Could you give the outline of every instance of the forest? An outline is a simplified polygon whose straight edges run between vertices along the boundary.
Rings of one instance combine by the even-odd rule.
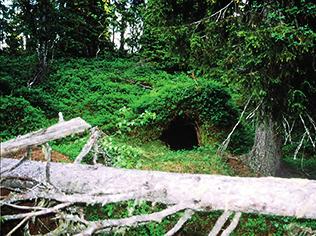
[[[316,3],[311,0],[72,0],[0,0],[0,140],[1,144],[0,175],[0,235],[140,235],[167,236],[265,235],[316,236]]]

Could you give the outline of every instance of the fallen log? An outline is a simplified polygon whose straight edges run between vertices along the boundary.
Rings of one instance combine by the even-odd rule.
[[[38,131],[27,134],[5,142],[1,143],[1,157],[4,157],[9,154],[26,148],[39,145],[58,139],[63,138],[72,134],[77,134],[83,132],[91,127],[87,122],[82,119],[78,117],[70,120],[61,122],[49,127],[45,129],[38,130]]]
[[[110,196],[117,196],[121,199],[142,199],[154,202],[177,205],[186,205],[191,206],[195,204],[200,207],[210,210],[223,210],[237,212],[268,214],[283,216],[292,216],[300,218],[316,219],[316,181],[304,179],[286,179],[271,177],[254,178],[244,177],[235,177],[212,175],[170,173],[154,171],[131,170],[106,167],[99,165],[93,165],[51,163],[50,170],[50,180],[52,185],[63,192],[68,194],[67,196],[55,194],[50,195],[51,198],[60,201],[76,202],[85,201],[84,197],[75,197],[79,194],[91,196],[86,198],[97,203],[103,203]],[[25,161],[15,169],[2,174],[1,186],[11,188],[22,187],[17,179],[29,179],[36,180],[34,184],[45,181],[46,177],[45,172],[46,164],[42,162]],[[3,158],[1,162],[1,169],[8,169],[16,164],[18,160]]]

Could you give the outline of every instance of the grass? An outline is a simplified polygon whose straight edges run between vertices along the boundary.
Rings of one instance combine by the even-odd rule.
[[[216,150],[211,146],[200,147],[193,150],[171,151],[164,143],[159,140],[144,142],[133,137],[123,136],[107,137],[103,143],[104,149],[116,160],[118,160],[118,166],[148,170],[166,171],[170,172],[187,173],[216,174],[220,174],[227,175],[232,174],[232,171],[228,165],[216,154]]]

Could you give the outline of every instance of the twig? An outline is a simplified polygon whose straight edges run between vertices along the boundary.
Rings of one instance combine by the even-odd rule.
[[[251,112],[250,112],[246,118],[246,120],[247,120],[253,117],[258,109],[259,109],[262,104],[263,100],[262,99],[255,109]]]
[[[32,217],[29,216],[27,217],[26,217],[17,225],[5,236],[10,236],[19,228],[27,221]]]
[[[215,16],[218,14],[221,14],[221,12],[230,6],[233,2],[232,0],[231,2],[230,2],[225,6],[221,9],[209,16],[197,21],[193,22],[187,25],[201,24],[200,23]],[[216,21],[217,23],[217,20]]]
[[[165,236],[172,236],[177,233],[188,220],[193,216],[194,212],[193,210],[189,209],[185,211],[184,214],[179,220],[174,227],[165,234]]]
[[[14,208],[24,210],[43,210],[47,208],[39,207],[23,206],[18,205],[9,203],[5,203],[2,205],[4,205]]]
[[[240,116],[238,121],[235,125],[232,130],[224,141],[220,146],[218,149],[218,151],[220,154],[224,152],[227,148],[230,141],[232,135],[237,127],[241,121],[251,100],[251,97],[250,97],[247,102]]]
[[[316,126],[315,122],[309,114],[307,114],[308,117],[313,127],[315,132],[316,132]],[[316,138],[315,136],[315,141],[313,142],[316,142]]]
[[[283,118],[285,122],[285,124],[283,121],[283,124],[286,135],[284,143],[284,145],[286,144],[289,139],[290,143],[292,143],[291,133],[292,133],[295,123],[295,122],[294,120],[291,127],[290,125],[286,118],[284,116]]]
[[[228,236],[234,231],[238,224],[241,216],[241,213],[239,212],[237,212],[234,217],[229,226],[225,229],[221,235],[222,236]]]
[[[308,129],[302,116],[300,115],[299,115],[301,120],[306,132],[304,133],[307,133],[308,137],[309,138],[314,149],[316,148],[314,147],[316,147],[314,142],[310,134],[309,129]]]
[[[229,217],[232,213],[233,212],[228,211],[224,211],[220,217],[219,217],[211,231],[208,235],[209,236],[217,236],[220,231],[228,219]]]
[[[296,160],[297,155],[299,151],[300,150],[306,135],[306,131],[303,135],[301,140],[294,153],[294,155],[293,159]]]
[[[6,221],[11,220],[13,220],[22,219],[26,217],[35,217],[43,215],[47,215],[48,214],[57,212],[61,209],[65,208],[73,204],[74,203],[65,202],[67,203],[62,203],[50,208],[46,208],[42,210],[36,212],[24,213],[13,215],[5,215],[1,217]]]

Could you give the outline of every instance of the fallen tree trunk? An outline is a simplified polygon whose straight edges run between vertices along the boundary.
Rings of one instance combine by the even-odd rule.
[[[46,129],[42,129],[32,133],[27,134],[5,142],[1,143],[1,158],[13,152],[26,148],[43,144],[49,141],[55,140],[74,134],[81,133],[91,127],[87,122],[82,119],[78,117],[70,120],[58,123]]]
[[[71,195],[56,194],[49,196],[53,199],[61,201],[76,202],[104,203],[105,199],[114,196],[121,200],[140,199],[168,204],[178,204],[191,206],[195,204],[205,209],[214,210],[226,210],[238,212],[269,214],[283,216],[294,216],[300,218],[316,219],[316,181],[304,179],[284,179],[271,177],[255,178],[238,177],[192,174],[183,174],[152,171],[131,170],[105,167],[98,165],[91,166],[89,165],[73,164],[51,163],[50,170],[50,180],[52,185],[63,192]],[[45,182],[45,162],[25,161],[18,167],[2,175],[1,186],[12,188],[23,187],[18,179],[31,179],[37,182]],[[17,164],[18,160],[3,158],[1,162],[1,169],[8,169]],[[87,194],[87,198],[82,197],[75,198],[79,194]]]

